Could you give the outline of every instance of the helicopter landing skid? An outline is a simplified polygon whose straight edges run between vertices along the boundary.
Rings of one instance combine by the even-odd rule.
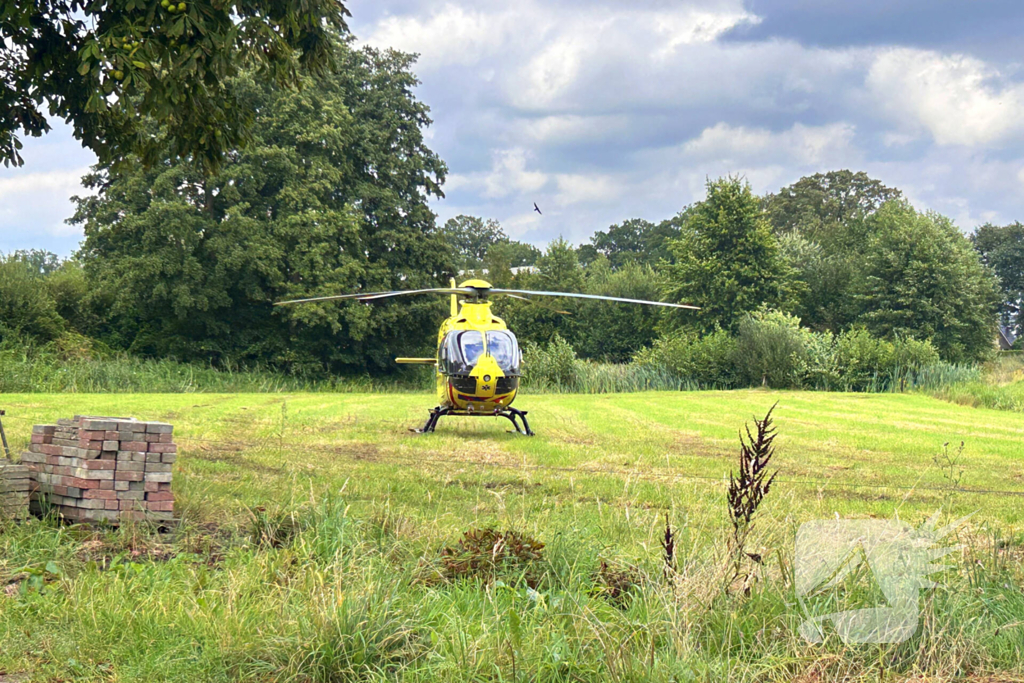
[[[534,433],[530,428],[526,416],[528,412],[509,407],[492,413],[482,412],[472,412],[439,406],[430,410],[430,415],[423,427],[410,430],[416,433],[422,434],[434,432],[440,417],[452,415],[461,416],[488,416],[503,417],[510,420],[515,428],[516,433],[532,437]],[[516,418],[522,419],[522,427],[518,424]]]

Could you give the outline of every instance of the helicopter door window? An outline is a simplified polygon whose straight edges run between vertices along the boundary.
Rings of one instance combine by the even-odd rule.
[[[507,331],[492,331],[487,333],[487,342],[488,352],[495,360],[504,373],[511,375],[518,375],[520,366],[519,357],[519,349],[514,335]]]

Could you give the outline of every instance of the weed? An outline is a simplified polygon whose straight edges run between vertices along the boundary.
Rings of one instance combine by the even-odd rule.
[[[746,552],[746,544],[757,510],[770,489],[778,470],[768,476],[767,468],[774,454],[774,440],[777,435],[771,418],[777,402],[769,410],[763,420],[755,420],[756,436],[751,434],[749,427],[745,427],[746,439],[740,434],[739,474],[731,472],[727,498],[732,526],[733,579],[739,577],[743,558],[748,557],[756,562],[760,562],[760,556]]]
[[[467,579],[479,579],[489,583],[499,577],[511,582],[521,580],[534,589],[539,583],[538,565],[543,558],[543,543],[514,531],[499,532],[492,528],[467,530],[457,545],[445,547],[440,553],[445,577],[450,580]]]
[[[264,506],[259,506],[250,510],[251,517],[250,540],[260,548],[280,548],[289,544],[300,529],[296,513],[283,511],[268,512]]]
[[[663,557],[665,565],[665,572],[669,574],[674,572],[676,567],[675,562],[675,549],[676,537],[671,527],[667,512],[665,515],[665,531],[661,543],[663,551]]]
[[[639,589],[641,578],[639,569],[633,565],[621,566],[602,560],[593,578],[596,593],[618,607],[626,607],[628,596],[634,593]]]

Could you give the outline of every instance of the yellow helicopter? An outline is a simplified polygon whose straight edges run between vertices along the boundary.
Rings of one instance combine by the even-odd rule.
[[[492,313],[490,295],[502,295],[539,304],[530,296],[578,298],[698,310],[696,306],[588,294],[493,288],[489,282],[472,278],[457,286],[452,278],[450,287],[336,295],[278,302],[274,305],[288,305],[322,301],[351,299],[366,302],[397,296],[425,294],[445,294],[451,296],[451,315],[442,323],[438,335],[436,356],[432,358],[396,358],[397,363],[431,365],[436,366],[436,386],[439,405],[432,409],[424,427],[412,430],[421,433],[433,432],[440,418],[448,415],[505,417],[510,420],[518,433],[530,436],[534,435],[527,420],[527,412],[511,407],[518,393],[522,369],[522,355],[516,337],[503,320]]]

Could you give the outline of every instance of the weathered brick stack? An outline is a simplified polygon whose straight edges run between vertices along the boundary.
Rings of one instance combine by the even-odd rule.
[[[178,450],[173,441],[173,426],[165,423],[137,421],[133,419],[77,416],[72,419],[59,419],[57,425],[38,425],[33,428],[32,443],[21,459],[33,472],[38,488],[31,498],[36,506],[45,498],[63,517],[76,521],[165,521],[173,519],[172,468]]]
[[[0,457],[0,519],[14,519],[18,520],[26,518],[29,513],[29,498],[32,485],[31,473],[27,465],[15,464]]]

